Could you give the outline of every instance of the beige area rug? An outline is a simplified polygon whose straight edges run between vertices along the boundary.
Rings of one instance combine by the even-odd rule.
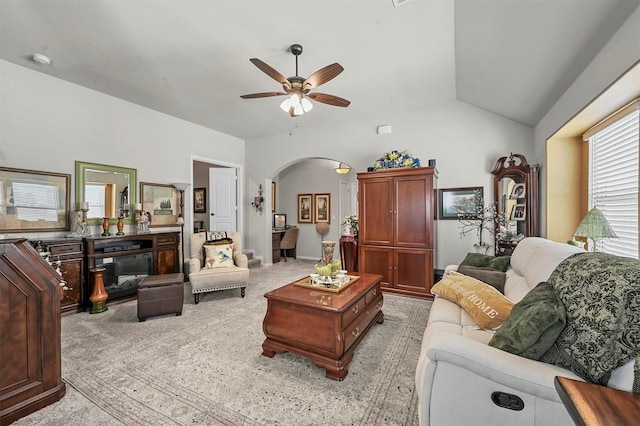
[[[429,301],[384,294],[384,324],[375,324],[357,349],[345,380],[340,383],[326,378],[324,370],[314,365],[306,358],[290,353],[277,354],[273,359],[260,355],[263,339],[262,322],[266,307],[264,293],[308,274],[312,269],[313,261],[296,260],[251,270],[250,284],[243,300],[238,289],[206,294],[196,306],[186,283],[183,315],[155,317],[141,323],[137,322],[135,301],[109,307],[107,312],[94,315],[82,313],[62,318],[62,371],[68,394],[60,401],[18,421],[17,425],[316,425],[324,424],[355,425],[417,425],[417,401],[414,391],[414,375],[422,337],[430,307]]]

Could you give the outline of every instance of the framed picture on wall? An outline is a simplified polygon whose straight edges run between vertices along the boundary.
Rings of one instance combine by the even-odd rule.
[[[312,223],[312,194],[298,194],[298,223]]]
[[[151,183],[145,182],[140,182],[140,190],[142,209],[150,215],[150,227],[173,225],[177,223],[179,204],[179,194],[176,188],[172,185]]]
[[[438,202],[439,206],[439,219],[444,220],[458,220],[458,213],[464,213],[471,214],[475,212],[477,204],[483,198],[483,187],[467,187],[465,188],[458,188],[440,189]]]
[[[0,232],[36,232],[65,231],[70,229],[70,183],[71,175],[40,171],[0,167]],[[76,230],[77,223],[72,223],[72,231]],[[76,208],[81,209],[80,204]]]
[[[206,188],[194,188],[194,213],[206,213]]]
[[[330,223],[330,196],[329,192],[324,194],[315,194],[314,206],[315,206],[314,214],[315,218],[315,223]]]
[[[275,212],[276,210],[276,183],[274,182],[272,182],[271,204],[271,208],[272,212]]]

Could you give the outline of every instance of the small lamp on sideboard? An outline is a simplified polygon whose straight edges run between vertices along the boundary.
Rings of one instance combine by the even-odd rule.
[[[179,212],[176,224],[181,226],[181,245],[180,268],[180,272],[184,272],[184,222],[183,210],[184,204],[184,193],[186,189],[190,186],[190,183],[173,183],[172,185],[179,191],[180,195],[179,207]]]

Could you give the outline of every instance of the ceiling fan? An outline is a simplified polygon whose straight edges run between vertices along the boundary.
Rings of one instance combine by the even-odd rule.
[[[298,76],[298,56],[302,53],[303,49],[300,44],[292,44],[289,49],[296,59],[296,75],[292,77],[286,78],[280,73],[264,62],[257,58],[250,58],[251,62],[270,77],[282,84],[284,92],[266,92],[243,95],[240,97],[244,99],[249,99],[278,96],[287,96],[280,106],[293,117],[301,115],[311,110],[313,106],[309,99],[330,105],[342,107],[347,107],[351,102],[347,100],[333,95],[314,92],[310,91],[338,76],[344,69],[340,64],[336,63],[323,67],[305,79],[302,77]]]

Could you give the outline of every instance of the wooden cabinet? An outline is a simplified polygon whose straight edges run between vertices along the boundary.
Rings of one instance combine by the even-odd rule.
[[[157,235],[155,239],[154,249],[155,253],[154,260],[154,274],[159,275],[179,272],[179,255],[178,246],[180,242],[180,234],[176,232],[174,233],[165,233]]]
[[[65,395],[65,385],[61,378],[61,350],[60,301],[59,290],[60,276],[35,250],[25,239],[7,239],[0,242],[0,424],[8,424],[16,420],[57,401]]]
[[[384,291],[419,297],[430,297],[430,289],[433,283],[434,247],[435,242],[434,229],[434,191],[437,172],[433,167],[420,168],[392,169],[358,174],[359,190],[359,271],[383,275],[382,287]]]
[[[525,237],[539,236],[539,220],[538,193],[539,165],[530,165],[522,154],[511,154],[498,159],[492,173],[494,177],[494,195],[497,215],[504,218],[503,223],[495,222],[495,255],[510,255],[520,240]]]
[[[81,238],[67,238],[63,239],[42,240],[36,243],[51,254],[51,261],[55,262],[60,261],[60,271],[66,284],[67,289],[63,291],[61,302],[61,315],[83,311],[84,290],[85,288],[84,279],[84,257],[83,242]]]
[[[276,263],[280,262],[281,258],[281,254],[280,243],[285,232],[286,231],[272,231],[272,263]]]

